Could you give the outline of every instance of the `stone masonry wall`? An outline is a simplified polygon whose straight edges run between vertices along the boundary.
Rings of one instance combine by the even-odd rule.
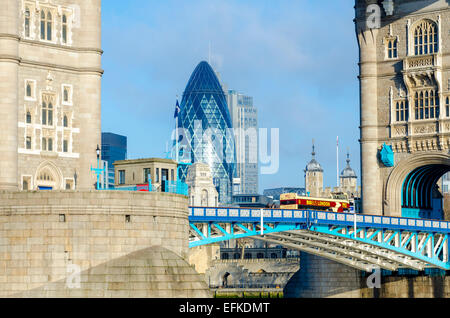
[[[431,276],[420,273],[417,275],[380,275],[379,288],[370,288],[367,282],[368,278],[373,285],[377,282],[369,272],[364,274],[358,270],[325,258],[301,252],[300,270],[293,276],[284,289],[284,295],[288,298],[375,298],[450,298],[450,276]]]
[[[188,248],[188,219],[187,198],[180,195],[161,193],[148,193],[117,191],[87,192],[65,191],[39,192],[0,192],[0,297],[10,296],[65,280],[68,275],[68,268],[73,265],[79,266],[81,272],[87,273],[91,269],[136,252],[153,247],[161,247],[171,255],[177,255],[180,260],[161,263],[189,267],[187,263],[182,263],[187,256]],[[102,280],[108,282],[108,274],[104,273]],[[143,257],[151,258],[151,254],[146,253]],[[165,274],[174,272],[165,268]],[[171,293],[166,293],[163,297],[168,297]]]

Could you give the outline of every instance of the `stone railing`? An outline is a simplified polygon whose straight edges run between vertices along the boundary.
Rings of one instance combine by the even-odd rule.
[[[301,257],[286,257],[288,258],[283,258],[271,259],[267,258],[261,259],[221,259],[213,260],[214,265],[215,264],[247,264],[256,263],[258,264],[262,262],[267,263],[298,263],[300,258]]]
[[[404,70],[406,71],[411,70],[415,70],[429,68],[436,66],[436,55],[434,54],[432,55],[414,56],[405,58],[404,63]]]

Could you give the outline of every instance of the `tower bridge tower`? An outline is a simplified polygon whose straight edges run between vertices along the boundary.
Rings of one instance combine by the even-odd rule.
[[[88,189],[93,187],[95,179],[89,168],[96,165],[96,147],[101,141],[100,105],[102,72],[101,65],[101,1],[65,0],[2,0],[0,14],[0,151],[0,190],[71,189]]]
[[[447,31],[450,27],[450,9],[448,1],[439,0],[414,1],[410,0],[355,0],[355,25],[360,54],[360,124],[362,203],[363,213],[396,216],[439,218],[440,203],[436,198],[437,182],[444,173],[450,170],[449,148],[450,144],[450,35]]]

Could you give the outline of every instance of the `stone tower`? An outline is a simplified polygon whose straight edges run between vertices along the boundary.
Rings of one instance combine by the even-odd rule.
[[[307,165],[304,171],[305,173],[305,186],[306,192],[309,196],[314,197],[320,197],[323,190],[323,170],[320,164],[316,161],[315,156],[315,147],[313,143],[312,150],[312,159]]]
[[[448,1],[442,0],[415,1],[411,0],[355,0],[356,32],[360,53],[360,107],[362,208],[363,213],[396,216],[430,217],[438,204],[434,198],[437,180],[450,169],[449,149],[450,141],[450,73],[449,69],[450,59],[450,35],[447,31],[450,26],[450,13]]]
[[[186,182],[189,188],[189,204],[192,206],[205,206],[209,207],[218,206],[218,194],[215,186],[214,185],[211,170],[208,164],[200,163],[194,163],[189,167]]]
[[[91,189],[95,182],[95,177],[89,169],[96,166],[96,146],[101,144],[101,100],[101,78],[103,72],[101,68],[101,1],[63,0],[3,0],[0,15],[0,96],[1,113],[0,122],[2,129],[0,136],[0,190],[64,189]]]
[[[347,165],[342,171],[340,175],[340,188],[343,192],[352,194],[353,196],[357,196],[358,189],[357,182],[357,176],[354,170],[351,168],[350,163],[350,155],[351,154],[347,153],[347,160],[346,158]]]

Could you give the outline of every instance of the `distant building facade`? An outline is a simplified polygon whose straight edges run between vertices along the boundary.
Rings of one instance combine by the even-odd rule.
[[[258,118],[257,110],[254,106],[252,97],[240,94],[233,90],[229,90],[227,94],[227,101],[232,122],[235,134],[236,160],[236,173],[238,178],[240,178],[240,185],[239,194],[252,194],[259,193],[258,186],[258,129]]]
[[[217,207],[219,203],[218,200],[218,193],[214,185],[210,167],[206,164],[200,163],[194,163],[189,167],[188,172],[186,179],[186,184],[188,185],[189,197],[189,205],[194,206]]]
[[[157,190],[161,190],[162,188],[163,181],[177,181],[177,162],[171,159],[153,158],[148,158],[146,159],[133,159],[117,161],[114,162],[115,176],[115,187],[117,188],[129,186],[133,186],[143,184],[151,184]]]
[[[233,199],[232,204],[234,206],[245,208],[245,207],[250,208],[271,208],[273,205],[273,199],[269,197],[264,195],[254,194],[240,194],[236,195],[233,195]]]
[[[89,168],[96,165],[96,147],[100,142],[101,79],[103,72],[101,65],[101,1],[60,0],[48,1],[22,0],[2,0],[0,14],[0,103],[1,107],[0,126],[3,130],[0,134],[0,190],[36,190],[93,189],[96,182],[95,176]]]
[[[125,136],[107,132],[102,132],[102,137],[101,156],[102,160],[106,161],[107,163],[105,166],[107,170],[107,178],[106,182],[110,184],[110,185],[114,185],[115,175],[113,162],[121,160],[127,160],[127,137]]]

